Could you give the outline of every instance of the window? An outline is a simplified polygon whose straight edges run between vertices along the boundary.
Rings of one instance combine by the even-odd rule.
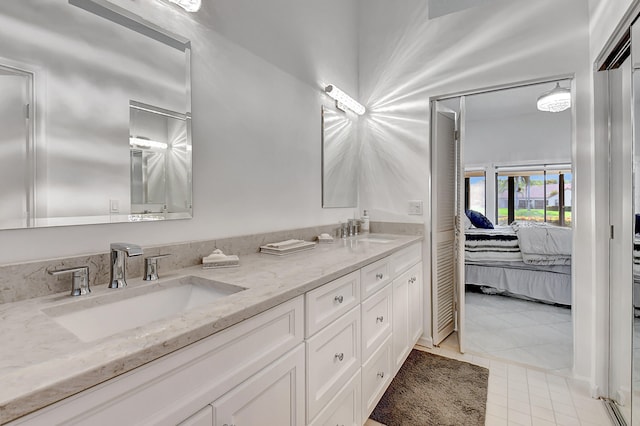
[[[486,215],[486,176],[484,170],[479,171],[465,171],[465,210],[474,210]]]
[[[572,175],[570,169],[561,169],[547,167],[540,169],[523,168],[519,170],[512,167],[500,169],[497,174],[496,179],[497,207],[497,224],[506,225],[516,220],[544,222],[561,226],[571,226],[571,207]]]

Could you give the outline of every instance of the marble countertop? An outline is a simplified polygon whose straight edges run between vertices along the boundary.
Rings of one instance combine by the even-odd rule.
[[[277,256],[257,253],[240,257],[240,267],[205,270],[198,266],[171,272],[160,271],[161,280],[150,282],[140,279],[128,279],[128,287],[121,289],[107,289],[106,285],[92,286],[92,295],[72,298],[66,293],[36,298],[13,303],[0,304],[0,319],[2,326],[0,350],[0,423],[5,423],[105,381],[215,333],[373,262],[411,244],[423,240],[422,236],[389,235],[392,241],[385,243],[367,241],[366,235],[337,241],[332,244],[320,244],[315,249],[284,256]],[[248,289],[177,315],[90,342],[84,342],[47,315],[44,311],[70,312],[78,309],[78,303],[89,304],[92,299],[98,300],[107,293],[121,292],[123,299],[148,286],[159,286],[164,282],[187,275],[197,276]]]

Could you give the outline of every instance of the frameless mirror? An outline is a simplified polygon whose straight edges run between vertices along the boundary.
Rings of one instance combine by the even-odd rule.
[[[357,207],[358,173],[358,163],[357,158],[358,150],[356,130],[356,122],[346,113],[335,108],[322,106],[322,206],[326,208]]]
[[[0,121],[3,131],[0,135],[1,183],[0,229],[166,219],[191,217],[190,42],[104,0],[24,0],[0,3],[0,92]]]

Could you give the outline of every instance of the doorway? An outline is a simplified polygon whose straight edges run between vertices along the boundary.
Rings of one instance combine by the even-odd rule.
[[[450,258],[459,259],[456,269],[461,271],[455,285],[456,333],[441,344],[454,346],[461,351],[524,364],[563,374],[569,374],[573,365],[573,333],[571,261],[572,245],[571,225],[573,213],[571,207],[573,176],[571,162],[572,119],[570,110],[556,113],[537,111],[536,99],[556,86],[571,88],[571,79],[563,79],[512,86],[439,99],[433,102],[433,110],[446,108],[457,113],[457,132],[460,136],[460,164],[451,165],[460,169],[456,182],[447,184],[450,192],[455,188],[463,206],[454,210],[458,226],[457,233],[461,236]],[[530,253],[530,239],[543,233],[556,233],[563,242],[562,253]],[[495,226],[492,231],[468,225],[466,210]],[[434,294],[439,290],[440,282],[434,279]],[[522,239],[526,247],[524,259],[520,247]],[[433,166],[432,175],[438,180],[437,166]],[[434,193],[443,182],[434,182]],[[432,141],[437,145],[443,143],[434,137]],[[434,316],[434,328],[439,320]],[[438,224],[433,223],[434,235]],[[433,126],[438,126],[436,115]],[[433,220],[439,220],[434,211]]]

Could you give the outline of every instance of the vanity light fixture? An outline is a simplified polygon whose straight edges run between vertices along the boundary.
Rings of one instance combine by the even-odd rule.
[[[201,4],[202,4],[201,0],[168,0],[172,3],[176,4],[181,7],[185,10],[189,12],[196,12],[201,8]]]
[[[168,149],[168,144],[163,142],[156,141],[142,137],[136,137],[130,136],[130,146],[134,147],[143,148],[152,148],[164,150]]]
[[[557,82],[555,88],[539,97],[537,101],[537,109],[541,111],[550,112],[561,112],[571,107],[571,94],[570,90],[559,86],[559,82]]]
[[[344,111],[345,107],[350,109],[359,115],[363,115],[366,111],[365,107],[354,99],[338,88],[334,85],[331,84],[325,87],[325,92],[336,101],[336,107]]]

